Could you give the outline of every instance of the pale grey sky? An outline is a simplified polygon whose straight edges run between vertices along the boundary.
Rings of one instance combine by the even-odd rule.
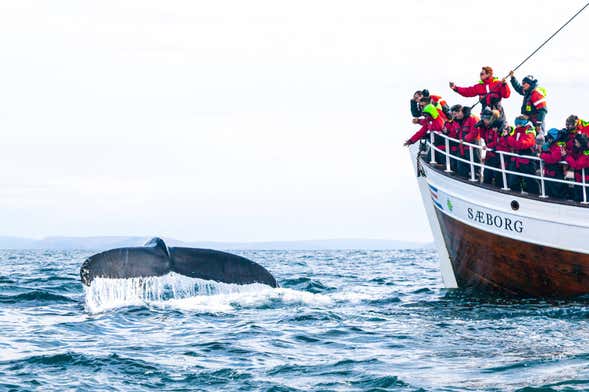
[[[191,240],[248,241],[358,237],[429,241],[430,236],[407,151],[400,144],[417,129],[410,122],[408,100],[415,89],[427,87],[452,103],[474,103],[458,97],[446,87],[449,79],[462,86],[476,83],[481,65],[490,65],[504,75],[578,9],[585,1],[495,1],[486,6],[470,1],[247,1],[47,1],[1,0],[0,7],[0,130],[2,137],[0,184],[0,235],[32,236],[61,235],[159,235]],[[571,112],[589,119],[588,63],[589,10],[518,72],[518,77],[533,72],[549,92],[548,126],[560,126]],[[521,98],[516,95],[506,103],[511,117],[518,113]]]

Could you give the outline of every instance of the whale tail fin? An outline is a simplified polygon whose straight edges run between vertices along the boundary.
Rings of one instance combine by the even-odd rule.
[[[274,277],[262,266],[246,258],[229,253],[207,249],[188,248],[180,247],[172,247],[170,253],[172,262],[171,267],[172,271],[189,277],[228,283],[244,284],[259,283],[265,284],[276,288],[278,285]]]
[[[214,250],[177,247],[168,248],[163,240],[156,237],[147,242],[144,247],[133,247],[114,249],[91,256],[83,264],[80,270],[81,281],[88,287],[94,279],[99,277],[121,279],[138,277],[161,276],[173,271],[179,274],[190,277],[227,283],[243,284],[260,283],[274,287],[278,286],[276,280],[265,268],[246,258],[228,253]]]

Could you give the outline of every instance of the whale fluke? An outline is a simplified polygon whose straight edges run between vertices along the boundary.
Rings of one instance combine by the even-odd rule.
[[[99,253],[90,257],[84,261],[80,270],[81,281],[88,286],[97,277],[122,279],[140,277],[160,276],[173,272],[189,277],[228,283],[243,284],[260,283],[275,287],[279,286],[274,277],[262,266],[246,258],[229,253],[214,250],[180,247],[168,247],[162,239],[155,237],[149,241],[142,247],[131,247],[114,249]]]
[[[202,249],[179,247],[170,248],[171,257],[173,264],[172,270],[177,273],[190,277],[217,281],[226,283],[247,284],[256,282],[266,284],[277,288],[277,283],[274,277],[263,267],[247,258],[224,252],[207,249]]]

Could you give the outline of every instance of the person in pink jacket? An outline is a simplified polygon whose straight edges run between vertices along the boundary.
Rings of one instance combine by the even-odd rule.
[[[545,142],[541,148],[540,157],[543,162],[543,174],[548,180],[544,180],[546,194],[550,197],[562,199],[566,198],[567,193],[567,186],[563,183],[550,181],[549,179],[553,179],[564,180],[564,175],[563,164],[559,163],[563,160],[563,153],[566,153],[566,142],[568,135],[566,130],[561,131],[555,128],[551,128],[546,135]]]
[[[583,182],[583,168],[585,171],[585,182],[588,186],[586,190],[588,200],[589,200],[589,153],[588,138],[583,134],[576,134],[574,140],[574,145],[572,151],[563,153],[567,163],[575,172],[575,180],[578,184]],[[576,185],[574,188],[573,199],[578,202],[583,201],[583,193],[582,186]]]

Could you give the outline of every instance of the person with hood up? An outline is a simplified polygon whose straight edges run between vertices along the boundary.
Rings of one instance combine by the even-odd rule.
[[[583,182],[583,169],[585,169],[585,183],[589,184],[589,149],[588,142],[589,140],[586,135],[580,133],[575,135],[574,140],[574,145],[572,151],[563,153],[563,155],[568,165],[575,171],[575,180],[578,184]],[[573,192],[573,199],[578,202],[583,201],[583,193],[582,186],[575,184]],[[588,200],[589,198],[589,188],[586,189]]]
[[[563,165],[560,163],[563,159],[563,155],[566,155],[566,149],[567,131],[553,128],[547,132],[544,143],[541,149],[540,156],[544,163],[543,172],[544,178],[564,180],[564,174]],[[547,180],[544,181],[546,194],[550,197],[562,199],[566,198],[567,194],[567,189],[566,184]]]

